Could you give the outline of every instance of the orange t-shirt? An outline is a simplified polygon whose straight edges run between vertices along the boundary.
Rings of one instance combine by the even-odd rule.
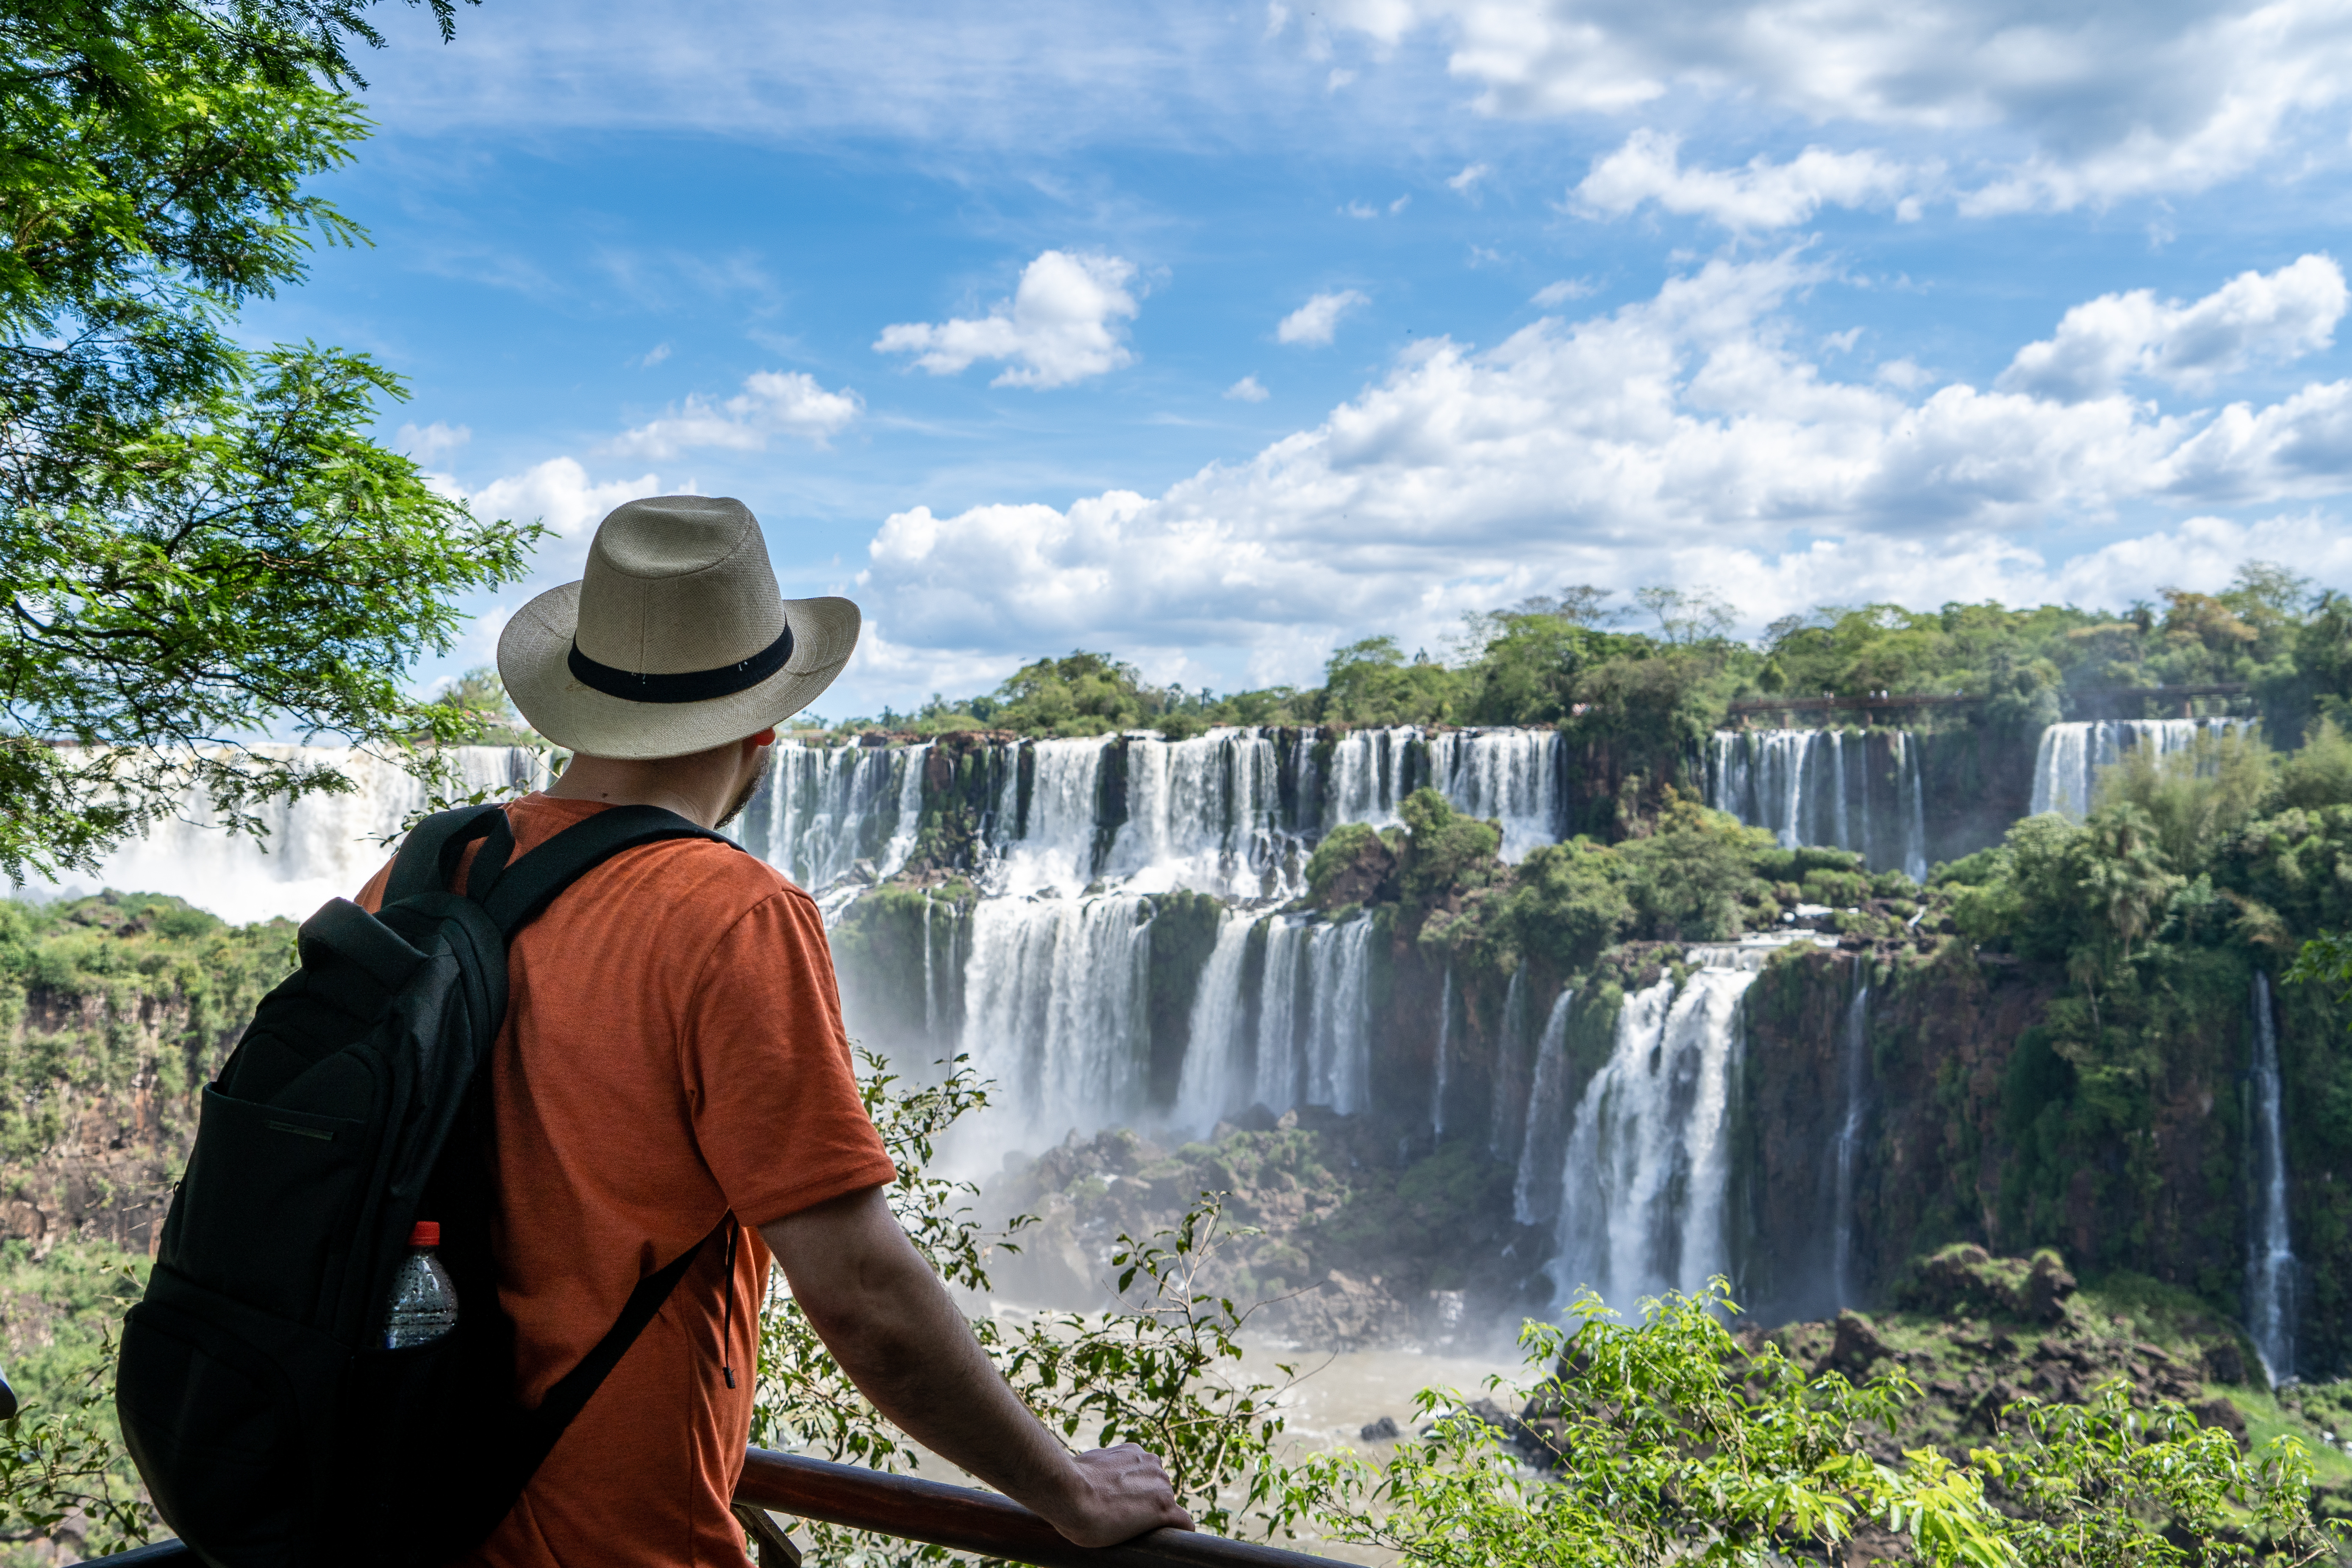
[[[722,1376],[723,1249],[707,1249],[563,1435],[501,1526],[467,1563],[492,1568],[746,1568],[741,1533],[729,1511],[750,1431],[759,1310],[772,1259],[755,1227],[821,1202],[892,1180],[895,1172],[859,1099],[822,921],[810,898],[754,856],[707,841],[684,839],[628,849],[584,875],[516,938],[509,951],[509,1004],[491,1067],[498,1149],[499,1299],[517,1326],[520,1396],[532,1405],[608,1331],[637,1282],[695,1247],[730,1210],[746,1228],[737,1246],[728,1388]],[[507,807],[519,857],[604,806],[536,793]],[[389,868],[372,879],[357,900],[373,910],[380,903]]]

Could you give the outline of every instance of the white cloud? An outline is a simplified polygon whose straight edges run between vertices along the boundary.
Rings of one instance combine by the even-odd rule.
[[[421,427],[412,423],[402,425],[394,437],[394,447],[421,466],[430,466],[443,455],[467,444],[471,438],[470,427],[463,426],[453,426],[444,422],[437,421]]]
[[[1591,216],[1621,218],[1650,201],[1678,215],[1702,216],[1737,231],[1780,228],[1808,222],[1824,204],[1850,207],[1888,205],[1918,177],[1911,169],[1868,152],[1840,153],[1813,147],[1780,164],[1759,155],[1742,167],[1724,171],[1682,166],[1677,136],[1644,129],[1633,132],[1620,149],[1594,161],[1585,179],[1570,192],[1572,205]]]
[[[933,374],[957,374],[979,359],[1011,362],[991,384],[1051,388],[1102,374],[1133,363],[1118,322],[1135,318],[1139,307],[1127,287],[1137,268],[1122,258],[1097,253],[1045,250],[1024,268],[1013,300],[998,303],[985,318],[887,325],[874,346],[878,353],[914,353],[918,365]]]
[[[564,540],[583,540],[608,511],[626,500],[664,493],[655,474],[602,483],[592,482],[581,463],[568,456],[541,462],[520,474],[502,478],[464,496],[477,516],[542,522]]]
[[[1598,285],[1587,279],[1559,279],[1540,289],[1531,298],[1531,302],[1539,307],[1549,309],[1589,296],[1597,291]]]
[[[1379,209],[1365,202],[1354,200],[1337,209],[1339,215],[1360,220],[1373,219],[1380,216]]]
[[[610,443],[609,449],[620,455],[664,458],[688,449],[715,447],[754,451],[763,449],[771,437],[782,435],[801,438],[820,448],[862,413],[863,401],[854,390],[826,391],[808,374],[761,371],[746,378],[741,393],[717,405],[694,395],[666,416],[632,429]]]
[[[1904,392],[1911,392],[1931,384],[1935,378],[1933,374],[1906,356],[1879,363],[1874,372],[1875,378]]]
[[[1388,212],[1392,216],[1402,214],[1409,205],[1412,199],[1411,195],[1407,194],[1397,198],[1388,205]]]
[[[874,538],[859,590],[894,626],[920,626],[946,649],[1165,645],[1230,648],[1251,679],[1303,679],[1340,633],[1393,629],[1412,643],[1439,638],[1459,613],[1579,581],[1624,588],[1656,581],[1717,587],[1755,622],[1809,603],[2064,595],[2092,579],[2052,567],[2039,550],[2059,533],[2100,546],[2127,513],[2319,500],[2352,489],[2352,382],[2316,383],[2277,403],[2179,415],[2122,394],[2071,401],[1934,380],[1907,361],[1879,366],[1874,379],[1839,382],[1801,353],[1786,302],[1824,282],[1827,270],[1794,251],[1746,263],[1718,258],[1645,299],[1574,324],[1548,318],[1481,352],[1441,339],[1407,351],[1381,382],[1244,464],[1210,466],[1156,496],[1113,490],[1067,506],[985,504],[946,518],[921,508],[892,515]],[[2158,568],[2117,554],[2092,574],[2109,583]],[[2174,535],[2220,539],[2214,525],[2181,523]],[[2337,571],[2352,552],[2329,545]]]
[[[1335,15],[1334,21],[1391,45],[1414,23],[1433,25],[1449,43],[1452,74],[1478,85],[1483,111],[1514,117],[1626,113],[1675,93],[1760,102],[1809,123],[1847,122],[1937,132],[1989,132],[2029,151],[1963,207],[1964,212],[2063,208],[2145,193],[2199,190],[2247,171],[2289,144],[2300,121],[2352,95],[2352,15],[2332,0],[2196,1],[2167,8],[2114,7],[2074,0],[2031,7],[1966,1],[1868,8],[1747,0],[1717,8],[1699,27],[1678,7],[1571,5],[1550,0],[1416,0],[1408,21]]]
[[[2194,303],[2159,302],[2149,289],[2105,295],[2067,310],[2053,338],[2022,347],[1996,385],[2067,401],[2109,395],[2131,375],[2156,376],[2190,389],[2203,389],[2260,360],[2285,361],[2327,346],[2347,303],[2347,285],[2339,266],[2329,257],[2312,253],[2268,275],[2248,270]]]
[[[1271,395],[1253,374],[1239,379],[1222,395],[1227,399],[1255,403],[1265,402]]]
[[[1332,342],[1339,318],[1348,311],[1370,303],[1369,296],[1353,289],[1315,294],[1296,310],[1282,319],[1276,329],[1276,341],[1286,344],[1328,345]]]
[[[666,342],[656,345],[641,357],[638,363],[640,368],[649,368],[661,363],[670,356],[673,347]]]
[[[1465,195],[1471,195],[1475,187],[1493,174],[1491,166],[1484,163],[1472,163],[1445,182],[1449,188]]]

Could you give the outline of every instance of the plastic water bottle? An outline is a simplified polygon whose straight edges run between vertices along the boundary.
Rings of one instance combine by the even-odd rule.
[[[386,1349],[399,1349],[432,1342],[454,1330],[460,1307],[454,1285],[435,1252],[440,1238],[436,1221],[417,1221],[409,1236],[410,1253],[396,1274],[388,1308],[384,1343]]]

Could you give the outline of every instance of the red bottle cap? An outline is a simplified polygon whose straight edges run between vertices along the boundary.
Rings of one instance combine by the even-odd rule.
[[[437,1221],[419,1220],[413,1225],[407,1244],[413,1247],[437,1247],[440,1241],[440,1228]]]

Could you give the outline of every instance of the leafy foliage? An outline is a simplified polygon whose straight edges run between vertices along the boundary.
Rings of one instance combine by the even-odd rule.
[[[0,1243],[0,1301],[5,1301],[11,1370],[20,1401],[18,1415],[0,1426],[0,1563],[30,1564],[59,1535],[70,1536],[85,1558],[143,1544],[162,1529],[121,1446],[113,1408],[114,1326],[143,1285],[132,1259],[100,1244],[66,1243],[36,1266],[23,1242]]]
[[[140,0],[90,5],[43,0],[0,17],[0,114],[10,153],[0,165],[0,788],[13,807],[0,821],[0,873],[92,867],[108,847],[202,787],[232,825],[254,832],[258,801],[351,786],[330,768],[258,762],[232,742],[277,726],[384,746],[432,771],[409,737],[446,743],[470,733],[453,709],[420,706],[398,684],[414,658],[452,645],[455,595],[519,577],[536,529],[478,521],[365,435],[382,401],[404,395],[397,378],[365,356],[302,343],[250,352],[228,332],[238,302],[299,280],[310,244],[356,244],[362,231],[303,182],[348,163],[367,124],[341,87],[347,38],[377,41],[353,0],[241,0],[216,5]]]
[[[1222,1220],[1217,1196],[1204,1194],[1171,1232],[1140,1239],[1122,1236],[1110,1258],[1116,1292],[1141,1294],[1131,1312],[1044,1312],[1022,1321],[977,1315],[973,1331],[1021,1398],[1056,1431],[1090,1447],[1136,1440],[1160,1455],[1181,1500],[1207,1531],[1233,1534],[1278,1480],[1269,1455],[1284,1424],[1268,1384],[1232,1374],[1241,1353],[1234,1338],[1248,1311],[1202,1287],[1202,1268],[1214,1248]],[[1018,1215],[1001,1237],[985,1236],[971,1215],[972,1185],[929,1173],[936,1140],[958,1119],[987,1104],[987,1091],[960,1058],[938,1086],[908,1085],[869,1055],[864,1082],[866,1107],[899,1171],[890,1204],[912,1239],[950,1286],[980,1293],[989,1289],[988,1257],[1034,1221]],[[920,1458],[844,1376],[789,1295],[778,1291],[765,1305],[753,1442],[802,1448],[890,1470],[916,1466]],[[947,1560],[942,1549],[816,1525],[816,1542],[826,1562],[909,1563]]]
[[[2226,1431],[2203,1429],[2178,1405],[2137,1411],[2112,1388],[2089,1407],[2017,1403],[2004,1414],[2014,1439],[1956,1461],[1932,1447],[1911,1451],[1895,1466],[1873,1458],[1867,1442],[1917,1391],[1897,1375],[1858,1388],[1834,1371],[1807,1377],[1769,1343],[1748,1350],[1721,1323],[1728,1305],[1718,1279],[1706,1294],[1651,1301],[1640,1324],[1613,1323],[1595,1298],[1580,1299],[1565,1328],[1530,1322],[1522,1334],[1533,1386],[1492,1380],[1488,1389],[1528,1415],[1512,1422],[1450,1390],[1420,1395],[1424,1428],[1380,1467],[1349,1453],[1316,1455],[1290,1478],[1283,1496],[1286,1522],[1451,1568],[1773,1563],[1836,1553],[1866,1529],[1906,1561],[1944,1568],[2086,1568],[2114,1564],[2305,1563],[2340,1544],[2310,1514],[2310,1462],[2292,1437],[2244,1458]]]

